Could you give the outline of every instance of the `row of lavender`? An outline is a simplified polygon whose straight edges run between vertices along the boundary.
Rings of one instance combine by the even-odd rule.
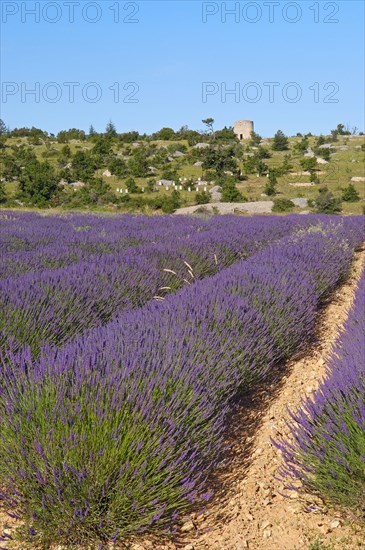
[[[266,375],[276,361],[289,356],[312,337],[317,309],[322,300],[349,271],[354,248],[361,243],[361,221],[356,219],[350,229],[341,222],[328,221],[290,235],[215,275],[184,288],[160,302],[150,302],[141,308],[126,312],[105,326],[90,331],[61,348],[43,348],[37,361],[26,350],[3,361],[0,407],[0,474],[2,497],[11,512],[25,521],[24,536],[33,541],[78,543],[92,541],[124,540],[134,534],[159,528],[170,530],[187,507],[209,498],[207,479],[222,457],[225,430],[233,397],[240,391],[246,391]]]
[[[288,216],[284,218],[273,217],[248,219],[243,219],[236,216],[216,216],[206,221],[184,216],[174,217],[170,216],[154,217],[126,215],[110,217],[90,215],[75,215],[43,216],[33,213],[20,213],[0,211],[0,279],[8,278],[32,271],[39,272],[44,270],[61,268],[82,261],[98,261],[103,254],[118,254],[131,248],[151,244],[181,245],[195,242],[197,238],[206,239],[208,245],[216,240],[214,236],[217,231],[222,239],[222,248],[231,246],[233,240],[239,241],[243,234],[246,240],[262,230],[271,231],[274,239],[284,235],[298,227],[307,227],[319,221],[322,216]]]
[[[89,215],[76,215],[44,216],[34,213],[0,212],[0,253],[2,260],[0,268],[0,279],[16,276],[25,272],[64,267],[76,262],[94,258],[95,261],[103,254],[117,254],[135,246],[167,241],[169,236],[174,242],[197,233],[207,231],[207,224],[195,219],[175,219],[165,216],[160,219],[130,215],[109,217]]]
[[[2,260],[0,268],[0,279],[16,276],[26,272],[64,267],[80,261],[95,261],[105,254],[118,254],[130,248],[151,244],[176,244],[193,241],[198,237],[207,239],[218,230],[222,235],[222,229],[226,229],[230,235],[242,236],[242,232],[252,234],[246,228],[250,229],[250,221],[233,216],[215,217],[206,221],[188,217],[174,217],[170,216],[154,217],[128,215],[108,217],[89,215],[81,215],[41,216],[34,213],[5,213],[0,211],[0,252]],[[257,220],[253,222],[252,229],[256,230],[259,225],[263,225],[268,228],[272,227],[278,230],[289,231],[298,225],[303,226],[313,223],[314,215],[306,219],[291,215],[288,219],[271,217],[269,221],[259,224]]]
[[[213,275],[237,261],[246,258],[265,245],[294,231],[318,222],[319,218],[298,216],[245,219],[232,216],[201,222],[179,217],[176,227],[171,227],[171,217],[151,218],[129,216],[115,219],[95,217],[95,227],[92,216],[55,219],[53,228],[49,218],[32,217],[26,222],[16,218],[13,222],[18,224],[2,235],[3,245],[6,241],[19,242],[23,234],[22,247],[28,226],[32,228],[28,237],[30,251],[15,252],[11,250],[4,254],[4,270],[21,265],[21,270],[36,268],[23,274],[0,279],[0,350],[28,343],[37,354],[42,344],[49,343],[59,345],[87,329],[105,324],[122,311],[139,307],[154,297],[162,297],[198,279]],[[43,268],[54,254],[66,262],[70,260],[70,248],[86,254],[82,261],[73,256],[75,262],[58,269]],[[115,242],[114,253],[101,253],[102,248]],[[61,236],[59,244],[54,241],[58,232]],[[72,228],[80,228],[82,223],[85,231],[81,232]],[[356,233],[357,225],[352,223],[352,231]],[[46,248],[41,246],[42,239],[46,240]],[[118,247],[127,247],[122,252]]]
[[[319,496],[326,501],[346,509],[354,515],[364,519],[365,474],[365,268],[357,289],[354,303],[344,327],[328,361],[328,376],[313,396],[305,401],[298,413],[292,415],[291,431],[292,435],[291,442],[279,442],[285,461],[281,473],[285,480],[296,478],[302,481],[304,491],[311,492]]]

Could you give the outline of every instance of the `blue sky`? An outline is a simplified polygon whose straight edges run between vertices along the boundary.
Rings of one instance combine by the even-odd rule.
[[[360,1],[241,1],[128,1],[48,0],[23,2],[1,0],[1,116],[10,127],[35,126],[56,133],[60,130],[76,127],[88,130],[91,123],[100,132],[111,118],[119,131],[136,130],[149,133],[166,126],[177,129],[184,125],[194,129],[203,129],[202,118],[214,117],[216,128],[231,125],[235,119],[251,119],[255,121],[255,130],[264,136],[272,136],[278,128],[290,135],[300,132],[327,133],[340,122],[364,129],[363,88],[364,3]]]

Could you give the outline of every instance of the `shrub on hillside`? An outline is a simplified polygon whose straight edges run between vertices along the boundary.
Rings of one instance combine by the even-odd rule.
[[[266,195],[271,196],[275,195],[276,193],[277,178],[275,172],[271,170],[268,175],[269,176],[264,191]]]
[[[234,181],[232,180],[228,180],[223,184],[222,189],[222,200],[226,202],[240,202],[244,200],[244,198],[242,194],[238,189]]]
[[[289,144],[287,136],[280,130],[278,130],[275,135],[272,144],[272,149],[275,151],[283,151],[289,149],[288,142]]]
[[[317,167],[317,159],[314,157],[305,157],[300,160],[300,164],[303,170],[308,171],[315,170]]]
[[[318,213],[331,214],[336,214],[342,211],[341,200],[340,198],[335,198],[333,194],[329,192],[327,187],[320,188],[320,190],[318,195],[315,200],[315,208]]]
[[[281,212],[285,212],[293,210],[294,206],[294,205],[291,200],[284,198],[276,198],[278,199],[274,199],[274,205],[272,209],[272,212],[280,213]]]
[[[200,192],[197,192],[196,195],[196,203],[199,205],[204,204],[208,204],[210,201],[210,195],[208,192],[204,191]]]
[[[348,183],[350,184],[346,187],[342,189],[342,200],[346,202],[356,202],[360,200],[360,196],[355,187],[353,183]]]

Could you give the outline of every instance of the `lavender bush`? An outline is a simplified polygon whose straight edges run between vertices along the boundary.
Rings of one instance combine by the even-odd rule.
[[[0,279],[0,350],[23,345],[30,345],[34,353],[38,353],[42,344],[49,343],[59,345],[86,330],[106,323],[124,310],[139,307],[156,296],[161,298],[199,279],[215,274],[239,260],[246,258],[269,242],[309,223],[300,221],[303,217],[252,219],[241,219],[232,216],[213,222],[193,223],[189,218],[179,222],[168,235],[160,230],[160,225],[170,229],[171,218],[154,219],[153,223],[147,218],[127,217],[127,221],[97,219],[94,228],[89,216],[56,219],[55,224],[61,236],[60,242],[55,243],[56,233],[48,218],[40,220],[32,215],[26,224],[10,228],[2,242],[16,242],[24,248],[27,235],[29,251],[15,252],[9,250],[4,254],[6,267],[4,272],[18,268],[18,275]],[[54,261],[52,268],[46,268],[54,254],[61,261],[71,264],[57,269]],[[23,228],[32,228],[28,235]],[[23,273],[32,265],[33,271]],[[109,252],[113,244],[114,254]]]
[[[97,261],[104,254],[118,254],[132,247],[150,244],[178,244],[182,240],[186,243],[194,243],[197,237],[206,236],[208,247],[213,248],[213,254],[217,252],[217,242],[219,242],[223,253],[227,245],[230,252],[233,241],[238,246],[243,237],[247,240],[248,236],[253,237],[266,231],[270,243],[270,232],[273,239],[277,239],[298,228],[306,228],[319,222],[328,223],[325,216],[299,216],[252,218],[241,218],[234,216],[217,216],[206,222],[182,216],[170,216],[152,217],[126,215],[115,217],[84,215],[42,216],[34,213],[0,212],[0,253],[2,260],[0,267],[0,279],[13,277],[29,271],[38,272],[47,269],[58,269],[84,260]],[[352,231],[359,231],[357,222],[349,218],[344,218],[342,223],[352,226]]]
[[[278,442],[277,444],[282,451],[285,462],[281,472],[283,478],[299,478],[303,483],[303,490],[318,495],[327,502],[342,507],[364,520],[365,516],[364,504],[365,500],[365,271],[364,269],[357,289],[354,303],[344,327],[328,361],[328,375],[312,398],[306,400],[297,414],[292,414],[291,432],[293,442]]]
[[[238,392],[250,390],[258,379],[263,379],[274,363],[302,346],[313,334],[316,310],[324,296],[345,276],[351,264],[352,252],[360,233],[352,227],[328,221],[319,229],[293,234],[222,271],[184,288],[160,302],[148,302],[144,307],[126,311],[105,326],[90,330],[60,348],[44,347],[36,361],[26,349],[17,354],[7,353],[2,362],[0,405],[0,482],[3,500],[9,511],[24,520],[23,535],[34,543],[67,542],[76,543],[128,539],[131,535],[159,528],[172,529],[182,511],[208,497],[206,480],[222,456],[224,436],[232,399]]]
[[[127,215],[112,218],[88,215],[81,215],[44,217],[31,213],[16,214],[8,213],[2,215],[0,210],[0,251],[3,262],[0,267],[0,279],[12,277],[30,271],[39,271],[67,266],[77,262],[87,260],[96,261],[104,254],[118,254],[131,247],[165,241],[168,234],[175,241],[205,231],[207,226],[194,220],[174,220],[170,217],[152,218]]]

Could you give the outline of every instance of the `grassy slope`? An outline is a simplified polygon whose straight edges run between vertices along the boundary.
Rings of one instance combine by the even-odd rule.
[[[364,136],[339,136],[338,141],[332,145],[338,147],[346,144],[350,149],[342,151],[337,149],[336,153],[331,155],[331,161],[326,165],[317,166],[324,173],[319,175],[321,185],[326,185],[335,196],[341,196],[341,188],[347,186],[352,176],[364,176],[364,153],[359,147],[364,141]],[[301,175],[289,175],[278,178],[277,190],[281,197],[289,198],[302,197],[313,199],[318,193],[319,184],[312,187],[293,187],[288,183],[309,182],[309,176]],[[256,174],[251,174],[246,181],[238,183],[238,187],[249,201],[262,200],[269,200],[269,197],[262,197],[267,177],[257,177]],[[302,157],[292,151],[293,145],[302,139],[297,137],[289,137],[290,151],[276,152],[271,151],[271,139],[265,139],[264,145],[272,152],[272,157],[264,161],[271,167],[281,164],[286,153],[290,153],[292,157],[291,162],[294,166],[292,172],[301,172],[299,162]],[[175,160],[179,174],[183,177],[203,177],[202,167],[196,167],[191,164],[186,164],[184,160]],[[343,202],[343,214],[361,214],[363,201],[353,203]],[[92,147],[91,143],[72,140],[69,144],[73,154],[76,150],[88,149]],[[192,192],[182,191],[181,195],[185,206],[195,204],[195,188]],[[112,189],[125,188],[122,180],[113,176],[104,179],[111,185]],[[45,144],[32,147],[39,159],[44,160],[43,154],[46,150]],[[357,182],[354,184],[360,195],[361,199],[365,199],[365,182]],[[27,143],[27,138],[12,138],[8,140],[7,145],[13,145],[17,143]],[[138,186],[145,186],[148,178],[135,178]],[[6,183],[7,192],[13,193],[15,189],[15,183]],[[65,145],[54,142],[51,147],[55,150],[59,150]],[[165,142],[159,141],[159,146],[173,145],[172,141]],[[315,136],[309,139],[309,146],[314,147]],[[159,194],[170,194],[172,190],[166,191],[161,187]],[[57,159],[51,156],[48,161],[56,165]],[[154,197],[156,193],[150,194],[145,192],[145,196]],[[154,177],[159,178],[159,171]]]

